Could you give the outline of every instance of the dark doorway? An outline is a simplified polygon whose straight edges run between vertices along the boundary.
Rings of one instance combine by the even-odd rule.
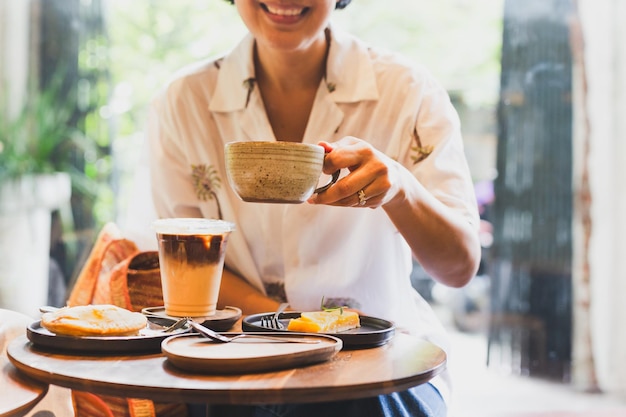
[[[490,365],[504,365],[516,373],[565,381],[570,379],[572,324],[572,142],[572,61],[568,23],[573,7],[570,0],[507,0],[505,4],[502,59],[501,94],[499,105],[499,130],[497,160],[498,176],[494,184],[495,198],[493,209],[494,241],[491,253],[491,315],[488,358]]]

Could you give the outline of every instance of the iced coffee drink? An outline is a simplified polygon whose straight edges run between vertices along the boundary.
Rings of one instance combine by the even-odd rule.
[[[162,219],[155,222],[154,226],[157,236],[159,251],[159,260],[165,310],[167,315],[181,317],[205,317],[215,314],[223,269],[225,252],[229,236],[234,229],[234,224],[226,221],[207,219]]]

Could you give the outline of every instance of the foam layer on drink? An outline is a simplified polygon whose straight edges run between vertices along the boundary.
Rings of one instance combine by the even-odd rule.
[[[161,234],[182,235],[216,235],[234,231],[235,227],[233,223],[226,221],[213,219],[195,218],[167,218],[158,220],[153,223],[153,227],[156,232]]]

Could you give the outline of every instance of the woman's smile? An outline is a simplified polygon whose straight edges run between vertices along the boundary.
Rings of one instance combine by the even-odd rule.
[[[328,26],[331,14],[335,6],[335,0],[236,0],[235,4],[244,22],[255,38],[258,51],[260,55],[272,50],[276,52],[315,51],[316,59],[323,59],[326,52],[326,40],[324,31]]]
[[[270,19],[277,23],[294,23],[300,20],[301,17],[307,14],[310,9],[311,8],[302,6],[290,4],[285,5],[273,3],[273,4],[261,2],[260,5]]]

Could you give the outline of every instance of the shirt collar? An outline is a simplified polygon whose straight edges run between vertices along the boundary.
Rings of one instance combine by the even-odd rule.
[[[340,32],[334,28],[330,30],[331,40],[327,65],[326,84],[332,100],[336,103],[349,103],[378,99],[378,90],[373,67],[367,47],[360,41],[349,34]],[[215,93],[209,105],[210,111],[225,112],[237,111],[245,108],[249,99],[251,84],[255,78],[253,57],[254,39],[251,34],[247,34],[232,52],[216,63],[220,68]]]
[[[335,102],[355,102],[378,99],[378,89],[371,59],[367,46],[354,37],[344,32],[332,28],[331,32],[331,41],[327,65],[326,83],[329,89],[333,89],[331,96]]]

